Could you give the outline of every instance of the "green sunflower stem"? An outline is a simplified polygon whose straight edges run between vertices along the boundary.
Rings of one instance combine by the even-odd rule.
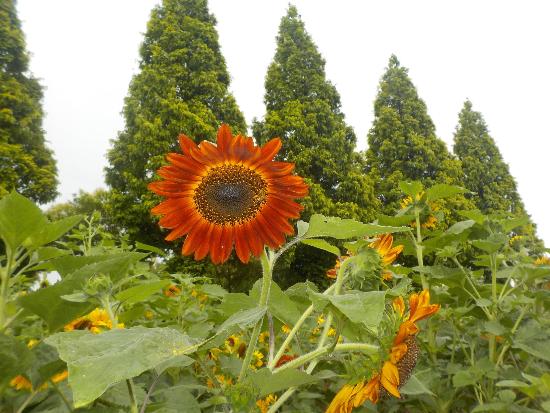
[[[286,338],[282,344],[274,357],[268,365],[268,368],[272,370],[275,366],[284,353],[286,348],[288,347],[303,324],[311,314],[314,310],[314,306],[310,305],[304,312],[300,318],[293,327]],[[327,288],[323,294],[327,295],[334,290],[336,284],[334,284]]]
[[[265,308],[268,303],[272,277],[272,262],[264,249],[261,256],[261,263],[263,272],[261,290],[258,305],[259,308]],[[249,365],[256,347],[263,321],[263,316],[256,324],[251,334],[250,340],[248,344],[247,349],[238,378],[238,382],[242,381],[246,375]]]
[[[328,336],[333,319],[333,314],[329,313],[325,322],[325,325],[317,346],[315,350],[303,356],[284,365],[283,367],[289,368],[302,362],[306,363],[309,361],[308,367],[306,369],[306,373],[311,374],[319,362],[321,356],[325,355],[330,347],[326,347],[327,351],[323,350]],[[334,285],[334,295],[340,294],[345,278],[345,272],[350,264],[350,260],[345,260],[341,265],[338,272],[336,281]],[[266,413],[275,413],[284,403],[297,389],[297,387],[289,387],[269,409]],[[308,317],[301,316],[305,319],[302,322]],[[277,356],[274,360],[276,364]],[[280,348],[285,349],[284,345]],[[305,311],[307,313],[309,309]],[[329,291],[328,289],[325,293]]]
[[[420,212],[416,207],[415,210],[416,234],[416,240],[415,245],[417,258],[419,267],[424,267],[423,260],[423,253],[422,238],[420,218]],[[425,289],[429,289],[429,285],[424,273],[420,273],[421,278],[422,288]]]
[[[7,318],[6,309],[9,297],[9,284],[14,258],[14,254],[9,247],[6,246],[6,253],[7,261],[6,266],[0,269],[1,273],[0,274],[0,332],[6,328]]]

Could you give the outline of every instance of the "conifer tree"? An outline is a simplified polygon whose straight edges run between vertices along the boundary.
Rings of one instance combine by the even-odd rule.
[[[454,137],[454,152],[462,162],[462,168],[464,172],[465,187],[476,194],[473,199],[478,209],[484,213],[507,212],[516,215],[522,215],[525,211],[523,203],[517,191],[516,183],[509,171],[508,165],[504,161],[500,152],[493,138],[489,135],[488,128],[480,112],[472,111],[472,103],[467,99],[459,115],[459,120]]]
[[[164,247],[163,234],[158,228],[150,214],[150,209],[159,201],[145,186],[154,179],[154,172],[165,162],[165,153],[177,151],[179,134],[183,133],[196,140],[214,140],[220,122],[229,124],[235,133],[246,132],[245,122],[233,96],[228,90],[230,78],[219,46],[214,17],[208,12],[207,0],[164,0],[152,11],[140,52],[140,72],[132,79],[124,107],[125,128],[119,134],[108,154],[109,165],[106,169],[106,180],[111,189],[109,208],[110,219],[134,240]]]
[[[392,215],[399,206],[399,202],[403,195],[398,185],[399,181],[421,181],[426,188],[438,183],[463,186],[463,174],[460,163],[449,152],[444,142],[436,136],[434,123],[428,114],[426,104],[418,95],[416,89],[408,75],[408,69],[402,66],[395,55],[392,55],[380,83],[377,97],[374,104],[374,123],[368,135],[368,149],[366,153],[366,161],[368,174],[375,184],[375,192],[379,197],[383,205],[383,212]],[[458,197],[454,202],[454,208],[468,208],[472,205],[463,197]]]
[[[43,113],[41,105],[43,94],[41,85],[29,72],[29,60],[24,37],[17,14],[14,0],[1,0],[0,5],[0,196],[14,190],[39,203],[51,202],[57,195],[57,168],[52,152],[46,145],[42,123]]]
[[[347,217],[368,221],[374,219],[378,203],[370,182],[362,170],[362,159],[355,151],[356,139],[355,133],[346,123],[341,108],[340,97],[334,85],[326,79],[325,62],[307,31],[296,8],[291,5],[280,23],[275,56],[268,69],[265,84],[265,97],[266,113],[263,120],[254,122],[253,135],[262,143],[276,136],[282,138],[283,144],[280,154],[280,159],[295,163],[297,173],[306,179],[310,187],[310,194],[302,203],[305,207],[301,218],[307,220],[314,213]],[[328,266],[334,265],[334,257],[307,247],[298,247],[290,264],[290,280],[295,281],[302,277],[315,280],[323,277]]]
[[[295,163],[297,173],[310,181],[310,196],[304,203],[306,207],[303,216],[306,220],[314,212],[368,220],[373,218],[376,207],[376,201],[369,180],[361,173],[361,157],[355,152],[356,137],[352,128],[346,124],[341,109],[340,97],[335,87],[325,78],[325,62],[307,31],[295,7],[291,5],[280,23],[275,56],[268,69],[265,84],[266,89],[265,96],[266,113],[263,121],[254,121],[253,134],[261,143],[278,135],[283,141],[280,158]]]
[[[518,217],[527,215],[523,202],[518,192],[516,183],[494,140],[489,134],[488,128],[481,113],[473,110],[471,101],[466,100],[459,116],[459,120],[454,137],[454,152],[462,162],[462,168],[464,172],[464,186],[474,194],[472,198],[477,208],[485,214],[502,213]],[[534,254],[541,253],[545,245],[536,235],[536,225],[530,221],[523,226],[515,229],[516,233],[527,237],[525,245],[529,246]]]

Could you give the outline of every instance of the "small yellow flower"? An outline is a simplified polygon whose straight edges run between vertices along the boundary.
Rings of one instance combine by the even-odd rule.
[[[174,297],[181,294],[181,289],[177,286],[174,284],[173,284],[168,287],[168,288],[164,290],[164,295],[167,297]]]
[[[146,310],[144,313],[145,318],[149,320],[153,319],[154,315],[153,311],[149,310]]]
[[[331,327],[328,332],[328,336],[331,337],[335,336],[336,335],[336,331],[335,329]]]
[[[514,246],[514,244],[516,244],[520,242],[524,237],[520,235],[516,235],[512,237],[511,237],[509,241],[510,246]]]
[[[198,293],[194,288],[191,292],[191,296],[193,297],[197,297],[198,295]]]
[[[228,386],[233,384],[233,381],[231,377],[227,377],[223,375],[216,375],[215,377],[222,386],[223,387]]]
[[[263,361],[264,355],[263,353],[259,351],[255,351],[253,354],[253,355],[255,359],[252,364],[253,364],[253,367],[257,368],[262,367],[264,363]]]
[[[534,265],[538,265],[536,266],[543,265],[550,265],[550,257],[546,256],[540,256],[542,257],[538,257],[534,262]]]
[[[261,413],[267,413],[267,410],[268,412],[270,406],[277,400],[277,396],[273,394],[270,394],[264,399],[257,400],[256,405],[260,410]]]
[[[30,339],[28,343],[27,342],[27,346],[30,350],[31,349],[36,346],[36,345],[40,343],[40,340],[34,339]]]
[[[17,390],[32,390],[32,385],[30,381],[23,376],[19,375],[15,377],[10,381],[10,386],[15,388]]]
[[[225,348],[224,352],[230,354],[234,353],[239,347],[240,341],[241,341],[239,337],[235,335],[232,335],[225,340],[224,348]]]
[[[324,315],[322,314],[320,314],[317,318],[317,323],[318,325],[322,325],[325,321]]]
[[[267,341],[265,340],[269,340],[269,332],[265,331],[267,332],[261,332],[258,339],[259,343],[263,343]]]
[[[284,334],[289,334],[291,330],[291,329],[288,325],[284,324],[281,328],[281,330],[282,330]]]

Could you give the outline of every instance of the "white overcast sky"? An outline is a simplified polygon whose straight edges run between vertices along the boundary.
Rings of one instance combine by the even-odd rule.
[[[336,86],[341,95],[343,112],[358,136],[358,149],[366,149],[366,136],[373,120],[373,105],[379,80],[391,54],[395,53],[408,71],[436,124],[438,135],[451,147],[458,114],[466,97],[471,100],[475,109],[482,112],[493,136],[518,183],[520,194],[538,227],[539,235],[550,245],[549,181],[550,147],[550,1],[456,0],[452,1],[430,0],[293,0],[308,30],[326,61],[327,76]],[[131,77],[138,70],[138,51],[150,12],[157,0],[18,0],[18,10],[31,54],[31,69],[46,88],[44,102],[47,138],[58,162],[61,195],[58,200],[67,200],[80,189],[88,191],[104,186],[103,170],[110,141],[124,125],[120,114]],[[210,10],[216,17],[221,46],[232,78],[231,88],[248,122],[263,115],[264,76],[274,53],[279,22],[288,7],[288,0],[209,0]]]

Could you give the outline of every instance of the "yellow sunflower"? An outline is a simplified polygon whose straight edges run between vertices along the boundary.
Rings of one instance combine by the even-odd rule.
[[[294,229],[287,220],[298,217],[303,207],[293,200],[307,196],[308,188],[301,177],[292,175],[294,164],[272,161],[282,146],[280,138],[272,139],[261,147],[255,145],[252,138],[239,135],[233,137],[228,125],[222,125],[218,132],[216,145],[205,140],[198,145],[185,135],[178,136],[182,154],[171,153],[166,156],[170,164],[161,168],[157,172],[164,180],[149,184],[149,190],[168,198],[150,211],[154,214],[162,215],[159,225],[172,230],[165,239],[170,241],[187,235],[182,248],[182,255],[193,255],[197,261],[209,254],[213,264],[224,263],[229,257],[234,245],[238,258],[244,263],[248,262],[251,254],[259,258],[265,245],[275,249],[284,243],[286,235],[293,235]]]
[[[390,234],[383,234],[378,236],[375,240],[369,244],[369,247],[375,249],[378,253],[380,257],[380,263],[383,268],[382,273],[383,280],[390,280],[392,277],[391,273],[386,268],[392,264],[403,250],[404,246],[400,245],[393,247],[393,236]],[[335,266],[327,271],[326,275],[328,278],[335,279],[342,263],[353,254],[351,254],[338,257],[336,261]]]
[[[82,317],[76,319],[64,326],[64,331],[83,330],[90,330],[92,333],[97,334],[102,332],[113,328],[111,320],[106,310],[97,308],[88,314]],[[118,323],[116,328],[124,328],[124,323]]]
[[[400,315],[402,320],[390,351],[380,370],[374,373],[368,381],[364,380],[356,384],[345,384],[336,395],[327,409],[326,413],[351,413],[354,407],[358,407],[368,400],[375,404],[383,397],[390,395],[400,398],[399,389],[410,377],[418,359],[419,351],[415,336],[420,331],[415,323],[434,314],[441,308],[439,304],[430,304],[429,290],[424,290],[419,294],[413,293],[409,299],[409,315],[405,316],[405,305],[402,297],[397,298],[393,304],[395,311]]]

